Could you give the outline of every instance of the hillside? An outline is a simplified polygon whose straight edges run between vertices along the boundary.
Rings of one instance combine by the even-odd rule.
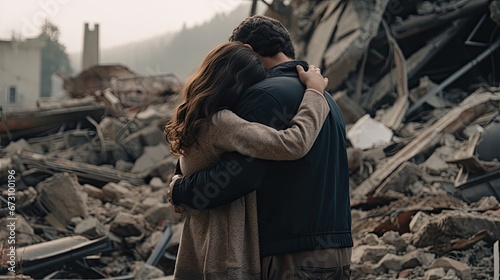
[[[167,33],[163,35],[146,40],[108,49],[101,50],[101,63],[106,64],[117,63],[125,65],[137,73],[145,75],[153,75],[165,73],[173,73],[182,79],[189,75],[199,64],[205,55],[213,48],[219,44],[227,40],[233,28],[244,18],[248,15],[250,8],[250,4],[242,4],[232,12],[227,14],[220,14],[203,24],[181,30],[175,33]],[[76,73],[80,72],[81,58],[81,53],[76,54],[70,54],[72,66]]]

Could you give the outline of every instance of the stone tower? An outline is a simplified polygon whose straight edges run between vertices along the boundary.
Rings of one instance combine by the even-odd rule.
[[[89,30],[89,24],[85,22],[84,33],[84,37],[82,61],[82,71],[92,66],[99,64],[99,25],[97,24],[94,25],[94,30]]]

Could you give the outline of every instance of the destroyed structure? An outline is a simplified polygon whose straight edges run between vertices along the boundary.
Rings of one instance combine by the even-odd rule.
[[[294,36],[297,56],[321,68],[330,81],[330,91],[344,113],[347,129],[354,240],[352,279],[491,279],[498,274],[498,241],[500,237],[500,58],[500,1],[470,0],[415,1],[407,0],[345,1],[316,1],[294,0],[286,2],[274,0],[266,13],[283,21]],[[0,125],[4,147],[0,153],[0,176],[3,192],[1,225],[7,224],[7,170],[16,170],[16,195],[18,260],[24,274],[36,278],[88,278],[153,279],[172,273],[182,220],[167,202],[165,193],[177,159],[169,154],[160,126],[163,120],[171,115],[179,101],[180,82],[172,76],[160,78],[138,78],[129,70],[122,69],[126,76],[102,79],[85,72],[74,79],[69,93],[76,99],[63,104],[40,104],[46,107],[31,115],[3,114]],[[9,234],[3,225],[0,234],[5,241]]]

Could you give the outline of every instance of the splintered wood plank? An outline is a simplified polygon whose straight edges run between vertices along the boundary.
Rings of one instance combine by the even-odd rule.
[[[353,190],[353,196],[357,198],[365,196],[376,190],[384,180],[402,164],[421,152],[425,147],[444,131],[451,133],[454,130],[460,129],[464,123],[460,121],[461,126],[457,125],[457,120],[462,120],[466,117],[469,121],[479,116],[480,110],[475,109],[489,102],[500,102],[500,91],[495,93],[479,91],[472,94],[456,107],[452,109],[442,118],[427,128],[390,159],[378,168],[371,176],[361,183],[358,187]]]
[[[342,1],[336,0],[330,3],[328,8],[318,25],[315,29],[307,48],[306,60],[311,64],[315,65],[319,67],[323,67],[322,63],[324,54],[330,42],[337,24],[344,8],[346,4]]]

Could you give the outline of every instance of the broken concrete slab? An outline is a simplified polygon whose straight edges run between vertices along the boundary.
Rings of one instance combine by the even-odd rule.
[[[103,190],[89,184],[84,184],[81,189],[91,197],[96,198],[101,200],[105,200],[106,199],[106,195],[104,194]]]
[[[439,280],[443,278],[446,274],[446,272],[443,267],[440,267],[436,268],[432,268],[425,272],[425,276],[424,280]]]
[[[144,218],[140,215],[133,215],[129,213],[123,212],[119,212],[110,225],[110,232],[122,237],[141,236],[144,232]]]
[[[449,167],[445,160],[443,160],[440,156],[435,153],[434,152],[421,166],[431,175],[441,175],[442,173],[447,171]]]
[[[413,236],[412,243],[418,247],[422,247],[431,246],[435,244],[448,244],[452,239],[461,238],[469,238],[482,230],[486,230],[490,233],[492,238],[496,239],[500,239],[500,218],[482,215],[478,213],[470,213],[458,211],[452,211],[448,212],[444,212],[434,217],[426,224],[419,229]]]
[[[355,148],[363,150],[374,148],[378,146],[383,146],[389,144],[392,138],[393,134],[392,130],[386,127],[381,123],[373,119],[367,114],[366,114],[357,121],[347,132],[347,137]]]
[[[420,168],[416,164],[409,162],[405,162],[392,173],[380,186],[377,190],[375,194],[377,196],[382,196],[390,190],[405,194],[409,193],[412,188],[411,186],[419,181],[422,176],[422,172]]]
[[[155,205],[151,207],[144,213],[144,217],[147,222],[154,226],[162,226],[167,223],[170,224],[174,224],[180,222],[182,218],[182,216],[175,212],[172,205],[168,204],[161,203]]]
[[[406,248],[406,244],[404,239],[402,239],[398,232],[392,231],[388,231],[384,233],[384,235],[379,239],[382,241],[386,244],[387,244],[391,245],[395,247],[397,251],[401,251]]]
[[[156,191],[167,188],[168,186],[168,184],[166,182],[162,181],[162,179],[158,177],[154,177],[150,180],[149,185],[151,186],[152,190],[152,191]]]
[[[146,259],[157,245],[160,241],[163,235],[163,231],[156,230],[151,233],[142,244],[139,245],[138,250],[142,256]]]
[[[352,259],[351,257],[353,263],[363,263],[367,261],[375,263],[382,259],[382,258],[388,254],[396,254],[396,249],[394,246],[381,244],[382,245],[363,245],[357,246],[353,248]]]
[[[115,183],[111,182],[102,187],[102,191],[105,197],[111,200],[115,200],[118,201],[119,199],[126,198],[130,198],[134,197],[133,193],[131,191],[127,186],[122,183]]]
[[[129,172],[132,168],[134,164],[134,163],[120,159],[121,160],[117,160],[115,164],[115,169],[126,172]]]
[[[155,168],[158,163],[170,155],[169,148],[163,144],[159,144],[155,146],[149,146],[144,148],[144,152],[136,161],[131,171],[133,173],[140,173],[150,171]]]
[[[158,268],[143,262],[136,262],[134,266],[134,272],[133,270],[134,279],[142,279],[146,280],[153,279],[157,279],[161,277],[165,276],[163,271]]]
[[[431,269],[436,268],[442,268],[447,271],[451,269],[453,269],[456,273],[459,278],[463,280],[472,280],[472,272],[470,267],[466,264],[462,262],[457,261],[447,257],[442,257],[438,259],[437,259],[432,263],[430,267]]]
[[[427,262],[431,259],[433,260],[433,254],[424,253],[424,252],[416,250],[404,255],[387,254],[376,264],[375,269],[376,270],[389,271],[387,270],[401,271],[402,269],[413,268],[417,266],[420,266]]]
[[[361,244],[368,245],[372,245],[372,246],[381,244],[381,241],[377,235],[372,233],[368,233],[362,238],[361,243]]]
[[[102,132],[105,139],[108,139],[114,141],[119,131],[123,128],[125,124],[116,118],[108,117],[104,117],[99,123],[99,127]]]
[[[75,234],[84,236],[90,239],[95,239],[97,238],[105,235],[105,230],[104,226],[97,218],[93,217],[88,217],[76,225],[75,229],[74,230]]]
[[[36,189],[39,194],[37,200],[41,204],[48,210],[46,218],[52,225],[57,222],[64,227],[70,224],[73,217],[80,217],[84,218],[88,217],[88,210],[82,194],[83,192],[81,185],[78,183],[76,175],[67,173],[56,173],[51,177],[43,181],[36,185]]]
[[[16,152],[24,150],[27,151],[34,151],[34,150],[28,142],[24,139],[20,139],[20,140],[14,142],[10,142],[9,145],[3,148],[2,151],[3,152],[8,156],[14,155]]]

